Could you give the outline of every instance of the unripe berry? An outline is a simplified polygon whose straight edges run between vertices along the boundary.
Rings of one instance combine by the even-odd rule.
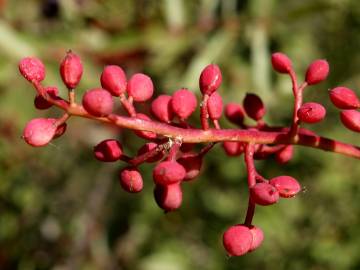
[[[114,139],[108,139],[101,142],[94,147],[94,154],[96,158],[97,159],[104,162],[112,162],[120,159],[121,156],[123,152],[122,150],[122,146],[120,142]]]
[[[289,162],[292,159],[293,155],[294,149],[293,145],[288,145],[279,151],[275,153],[275,157],[276,161],[280,164],[285,164]]]
[[[107,91],[101,88],[97,88],[89,90],[84,94],[82,101],[82,104],[85,110],[90,114],[97,117],[101,117],[106,116],[112,113],[113,107],[113,99],[111,94]]]
[[[320,59],[312,62],[309,66],[306,72],[305,80],[308,85],[313,85],[318,83],[326,79],[329,73],[329,65],[327,61],[325,60]]]
[[[203,160],[201,156],[191,153],[187,153],[189,154],[185,154],[176,161],[183,166],[186,172],[185,178],[182,180],[187,181],[188,181],[192,180],[198,176],[200,172],[200,170],[202,166],[202,162]]]
[[[292,63],[288,56],[282,53],[278,52],[277,53],[273,53],[271,59],[272,65],[274,70],[280,73],[289,73],[292,69]]]
[[[173,111],[180,119],[185,120],[195,111],[197,105],[197,101],[196,97],[194,93],[186,89],[179,89],[173,94],[171,102],[172,109]]]
[[[222,145],[225,151],[228,156],[237,156],[241,155],[244,151],[243,145],[239,142],[233,141],[224,141]]]
[[[264,234],[262,230],[258,227],[254,226],[250,226],[249,230],[252,235],[252,242],[250,247],[249,252],[253,251],[259,247],[262,243],[264,239]]]
[[[158,164],[153,170],[153,177],[155,184],[166,185],[177,183],[181,181],[185,178],[186,172],[183,166],[177,162],[175,161],[163,161]]]
[[[251,233],[249,228],[247,226],[241,225],[235,225],[227,229],[223,235],[223,245],[229,256],[241,256],[245,254],[250,250],[253,239],[252,233]]]
[[[211,65],[206,66],[201,73],[199,80],[199,84],[201,92],[205,95],[205,94],[210,95],[219,88],[220,85],[222,81],[222,75],[220,70],[218,66],[214,64],[209,64]]]
[[[255,94],[248,93],[245,97],[243,103],[244,108],[247,115],[251,118],[257,121],[258,120],[262,119],[266,112],[265,106],[260,98],[260,97]]]
[[[147,139],[154,139],[158,136],[154,133],[149,131],[145,131],[138,130],[134,131],[136,135],[142,138]],[[146,115],[141,113],[137,113],[136,116],[136,118],[143,120],[150,121],[152,120]]]
[[[340,113],[340,117],[343,124],[349,129],[356,132],[360,132],[360,112],[359,112],[355,110],[345,110]]]
[[[19,70],[23,77],[30,82],[40,82],[44,80],[45,76],[45,69],[44,65],[40,59],[33,57],[27,57],[20,60],[19,65]]]
[[[245,113],[242,107],[239,105],[235,103],[228,103],[225,107],[225,115],[228,120],[233,123],[241,126],[243,123],[245,115]]]
[[[143,188],[143,181],[142,177],[140,173],[136,168],[132,167],[126,167],[120,171],[119,180],[121,185],[124,190],[131,193],[135,193],[140,192]]]
[[[83,66],[80,57],[74,53],[70,51],[68,51],[64,59],[62,61],[60,65],[60,74],[64,83],[68,89],[74,89],[79,83],[81,79],[83,72]]]
[[[299,109],[297,112],[297,116],[299,117],[300,121],[307,123],[317,123],[321,121],[325,118],[326,112],[325,108],[320,104],[319,103],[311,102],[307,102],[309,103],[304,103]]]
[[[36,108],[40,110],[44,110],[49,108],[53,105],[40,95],[39,94],[35,96],[34,103],[34,104]],[[52,98],[56,99],[58,95],[58,88],[56,87],[46,87],[45,90],[47,95],[51,96]]]
[[[336,87],[329,91],[329,95],[332,102],[337,108],[342,109],[348,110],[349,109],[356,109],[360,108],[360,101],[354,91],[348,88],[344,87]]]
[[[177,209],[181,206],[182,202],[182,191],[180,183],[174,183],[176,184],[164,185],[156,185],[154,190],[154,194],[155,200],[159,207],[166,211],[166,212],[173,211]]]
[[[120,94],[124,94],[126,91],[127,84],[126,75],[122,68],[118,66],[114,65],[110,65],[105,67],[101,75],[100,81],[103,88],[108,91],[114,96],[119,96]]]
[[[301,189],[301,187],[297,180],[292,177],[288,176],[277,176],[279,177],[272,178],[269,182],[269,184],[275,187],[279,193],[280,197],[287,198],[294,197]]]
[[[137,154],[138,156],[146,153],[158,147],[158,144],[156,143],[150,142],[145,144],[138,150]],[[159,152],[152,157],[145,161],[149,163],[156,162],[162,159],[164,155],[162,152]]]
[[[274,186],[267,183],[256,183],[250,190],[251,198],[256,204],[263,205],[263,206],[270,205],[276,203],[279,199],[279,193],[275,187]]]
[[[36,118],[28,122],[25,127],[23,133],[23,138],[25,142],[32,146],[37,147],[44,146],[48,144],[53,138],[56,132],[57,127],[55,123],[56,123],[56,119],[52,118]]]
[[[212,93],[208,100],[207,106],[208,110],[209,116],[212,120],[217,120],[221,117],[223,108],[223,104],[222,97],[217,93],[219,92],[216,92]]]
[[[128,82],[127,87],[127,92],[129,96],[133,97],[133,100],[137,102],[142,102],[146,101],[152,97],[154,89],[153,83],[150,77],[146,75],[141,73],[137,73],[132,76]]]
[[[154,116],[161,121],[168,123],[172,121],[173,115],[174,117],[171,105],[171,101],[172,97],[168,95],[160,95],[152,101],[151,106],[151,111]]]

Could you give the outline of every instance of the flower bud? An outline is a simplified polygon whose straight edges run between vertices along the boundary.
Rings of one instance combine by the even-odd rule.
[[[341,120],[345,127],[346,127],[351,130],[356,132],[360,132],[360,112],[359,112],[355,110],[345,110],[341,112],[340,115]]]
[[[171,101],[172,97],[168,95],[160,95],[152,101],[151,106],[151,111],[154,116],[161,121],[167,123],[171,122],[173,115],[174,117],[171,105]]]
[[[306,72],[305,81],[306,81],[308,85],[313,85],[319,83],[327,78],[327,77],[329,73],[329,65],[327,61],[325,60],[319,59],[321,60],[316,60],[311,63],[308,68]]]
[[[201,156],[192,153],[188,153],[188,154],[181,155],[183,156],[176,161],[183,166],[186,172],[186,174],[183,180],[185,181],[189,181],[194,179],[195,178],[199,175],[203,160]]]
[[[279,177],[272,178],[269,182],[269,184],[275,187],[279,193],[280,197],[287,198],[294,197],[301,189],[301,187],[297,180],[292,177],[288,176],[277,176]]]
[[[329,93],[330,99],[335,106],[340,109],[346,109],[344,110],[352,109],[356,109],[360,108],[360,101],[354,91],[348,88],[344,87],[336,87],[329,91]]]
[[[163,185],[167,185],[176,183],[180,182],[184,179],[186,175],[186,171],[182,165],[175,161],[163,161],[158,164],[153,170],[153,177],[155,184]]]
[[[235,225],[227,229],[223,235],[223,245],[229,256],[241,256],[247,253],[250,249],[252,244],[253,238],[252,234],[247,226],[241,225]]]
[[[143,181],[142,177],[140,173],[136,168],[132,167],[126,167],[120,171],[119,180],[121,185],[124,190],[130,193],[136,193],[140,192],[143,188]]]
[[[214,120],[218,120],[221,117],[223,108],[223,102],[221,96],[217,93],[219,92],[215,92],[213,93],[212,93],[208,100],[207,106],[210,119]]]
[[[162,208],[166,212],[173,211],[177,209],[181,206],[182,202],[182,191],[180,183],[174,183],[176,184],[164,185],[156,185],[154,190],[154,194],[155,200],[159,207]]]
[[[82,65],[80,57],[74,53],[70,51],[68,51],[64,59],[62,61],[60,65],[60,74],[64,83],[68,89],[74,89],[79,83],[81,79],[83,72],[83,65]]]
[[[132,76],[128,82],[127,87],[127,92],[129,96],[133,97],[133,100],[137,102],[142,102],[146,101],[152,97],[154,89],[153,83],[150,77],[146,75],[141,73],[137,73]]]
[[[245,113],[242,107],[239,105],[235,103],[228,103],[225,107],[225,115],[228,120],[233,123],[241,126],[243,123],[245,115]]]
[[[52,107],[53,104],[49,102],[42,96],[38,94],[35,98],[34,101],[34,105],[37,109],[41,110],[45,110],[51,107]],[[58,94],[58,88],[56,87],[46,87],[45,90],[46,94],[55,99],[57,98]]]
[[[182,120],[186,120],[195,110],[197,105],[197,101],[196,97],[194,93],[186,89],[179,89],[173,94],[171,102],[172,109],[175,114]]]
[[[56,119],[52,118],[36,118],[28,122],[25,127],[23,133],[23,138],[25,142],[32,146],[37,147],[44,146],[48,144],[53,138],[56,132],[57,127],[56,124]]]
[[[126,92],[127,82],[125,73],[121,67],[114,65],[110,65],[105,67],[101,75],[100,81],[103,88],[108,91],[114,96],[120,96],[118,95],[123,94]]]
[[[45,78],[45,67],[41,60],[37,58],[33,57],[27,57],[20,60],[19,65],[19,70],[23,77],[30,82],[40,82],[44,80]]]
[[[292,69],[292,63],[288,56],[282,53],[278,52],[277,53],[273,53],[271,59],[272,65],[274,70],[280,73],[289,73]]]
[[[243,103],[244,108],[247,115],[251,118],[257,121],[261,119],[262,119],[266,112],[265,106],[260,98],[260,97],[255,94],[248,93],[245,97]]]
[[[275,153],[275,157],[276,161],[280,164],[285,164],[289,162],[292,159],[293,155],[294,149],[293,145],[288,145],[279,151]]]
[[[237,156],[241,155],[244,151],[243,145],[239,142],[235,141],[224,141],[222,145],[224,149],[226,154],[229,156]]]
[[[82,101],[82,104],[85,110],[90,114],[97,117],[101,117],[106,116],[112,113],[113,109],[113,99],[111,94],[107,91],[101,88],[97,88],[89,90],[84,94]]]
[[[262,243],[264,239],[264,234],[262,230],[258,227],[254,226],[250,226],[249,230],[252,235],[252,242],[250,247],[249,252],[253,251],[259,247]]]
[[[210,95],[218,89],[222,81],[222,75],[220,70],[218,66],[214,64],[209,64],[211,65],[206,66],[201,73],[199,81],[199,84],[201,92],[205,95],[205,94]]]
[[[257,204],[265,206],[270,205],[276,203],[279,199],[279,193],[275,187],[274,186],[267,183],[257,183],[250,189],[251,199]]]
[[[307,123],[317,123],[321,121],[325,118],[326,112],[325,108],[320,104],[319,103],[311,102],[307,102],[309,103],[304,103],[299,109],[297,112],[297,116],[299,117],[300,121]]]
[[[94,147],[94,154],[96,158],[100,161],[107,162],[113,162],[120,159],[121,156],[123,152],[122,150],[122,146],[120,142],[114,139],[108,139],[101,142]]]

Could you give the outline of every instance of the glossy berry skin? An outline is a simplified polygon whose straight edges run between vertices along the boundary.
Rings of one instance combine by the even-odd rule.
[[[146,153],[158,147],[158,144],[153,142],[149,142],[145,144],[138,150],[137,154],[138,156]],[[148,163],[151,163],[156,162],[162,159],[164,155],[162,152],[159,152],[153,156],[145,161]]]
[[[30,82],[40,82],[44,80],[45,78],[45,67],[41,60],[37,58],[33,57],[27,57],[20,60],[19,65],[19,70],[23,77]]]
[[[234,225],[229,228],[224,232],[223,237],[223,245],[229,256],[241,256],[245,254],[250,250],[253,239],[253,237],[248,227],[243,225]]]
[[[346,109],[344,110],[352,109],[356,109],[360,108],[360,101],[354,91],[348,88],[344,87],[336,87],[329,91],[329,95],[330,99],[335,106],[340,109]]]
[[[56,123],[56,119],[52,118],[35,118],[28,122],[25,127],[23,133],[23,138],[25,142],[32,146],[37,147],[39,147],[47,145],[53,138],[56,132],[57,128]]]
[[[130,193],[136,193],[140,192],[143,188],[143,181],[142,177],[140,173],[136,168],[132,167],[127,167],[120,171],[119,178],[120,184],[122,188],[126,191]]]
[[[266,112],[265,106],[260,98],[260,97],[255,94],[248,93],[245,97],[243,103],[244,108],[247,115],[251,118],[257,121],[261,119],[262,119]]]
[[[278,52],[277,53],[273,53],[271,59],[272,65],[274,70],[280,73],[290,73],[290,72],[292,69],[292,63],[288,56],[282,53]]]
[[[139,102],[144,102],[151,98],[153,94],[154,88],[153,83],[150,77],[144,74],[140,73],[137,73],[132,76],[128,82],[127,87],[127,91],[128,95],[132,97],[134,101]]]
[[[345,110],[340,113],[340,117],[341,121],[344,125],[346,127],[351,130],[356,132],[360,132],[360,112],[359,112],[355,110]]]
[[[306,83],[309,85],[313,85],[319,83],[327,78],[327,77],[329,73],[329,65],[327,61],[325,60],[320,59],[312,62],[309,66],[306,72],[305,79]]]
[[[186,172],[183,166],[177,162],[175,161],[163,161],[158,164],[153,170],[153,177],[155,184],[163,185],[167,185],[181,182],[185,177],[186,176]]]
[[[118,141],[114,139],[108,139],[101,142],[94,147],[94,152],[95,158],[99,160],[99,161],[108,162],[113,162],[120,159],[121,156],[123,152],[121,143]]]
[[[250,189],[251,199],[257,204],[265,206],[270,205],[276,203],[279,199],[279,193],[275,187],[274,186],[267,183],[258,183],[251,187]]]
[[[80,57],[71,51],[70,50],[62,61],[60,65],[60,74],[62,78],[63,82],[67,87],[69,89],[74,89],[79,83],[81,79],[83,72],[83,66]]]
[[[244,120],[245,114],[244,110],[239,104],[233,103],[228,103],[225,107],[225,115],[228,120],[233,123],[240,126],[242,125]]]
[[[215,120],[217,120],[221,118],[223,107],[223,103],[222,98],[218,92],[213,92],[215,93],[212,93],[208,100],[207,106],[210,119]]]
[[[161,121],[166,123],[170,123],[174,116],[174,114],[172,110],[171,103],[172,97],[168,95],[160,95],[152,101],[151,106],[151,111],[154,116]]]
[[[88,90],[84,95],[82,100],[82,104],[85,110],[90,114],[97,117],[101,117],[109,115],[113,110],[113,99],[111,94],[107,91],[101,88],[96,88],[94,89]]]
[[[163,209],[166,213],[167,212],[173,211],[177,209],[181,206],[182,202],[183,195],[180,183],[174,183],[176,184],[164,185],[156,185],[154,190],[154,194],[155,200],[159,207]]]
[[[217,65],[213,64],[209,64],[211,65],[206,66],[201,73],[199,80],[199,86],[201,91],[205,96],[205,94],[210,95],[218,89],[221,84],[222,80],[222,75],[220,69]]]
[[[275,157],[276,161],[280,164],[285,164],[289,162],[292,159],[293,155],[294,149],[293,145],[288,145],[279,151],[275,153]]]
[[[122,68],[118,66],[114,65],[110,65],[105,67],[101,75],[100,80],[102,87],[103,88],[108,91],[114,96],[120,96],[118,95],[123,94],[126,92],[127,82],[126,75]]]
[[[299,116],[300,121],[307,123],[317,123],[321,121],[325,118],[326,114],[326,110],[321,104],[313,102],[307,102],[309,103],[304,103],[299,109],[297,113],[298,118]]]
[[[136,135],[144,139],[154,139],[158,136],[154,133],[149,131],[145,131],[137,130],[135,131],[134,131]],[[150,117],[149,117],[146,115],[141,113],[137,113],[135,117],[142,120],[151,121]]]
[[[202,165],[203,158],[200,156],[196,154],[191,153],[187,153],[182,155],[183,156],[176,161],[183,166],[186,172],[186,174],[183,180],[184,181],[190,181],[196,178],[200,173],[200,172]]]
[[[264,234],[262,230],[258,227],[254,226],[250,226],[249,229],[252,235],[252,242],[250,247],[249,252],[253,251],[259,247],[262,243],[264,239]]]
[[[35,97],[34,101],[34,105],[37,109],[41,110],[45,110],[48,109],[53,106],[53,105],[40,95],[39,94]],[[51,96],[52,98],[56,99],[58,95],[58,88],[56,87],[46,87],[45,90],[47,95]]]
[[[197,101],[196,97],[194,93],[186,89],[179,89],[173,94],[171,102],[171,106],[173,111],[180,119],[185,120],[195,111],[197,105]]]
[[[290,198],[295,196],[301,190],[301,186],[295,178],[288,176],[277,176],[279,177],[272,178],[269,182],[269,184],[273,186],[278,190],[280,197],[286,198]]]
[[[232,141],[224,141],[222,145],[224,149],[226,154],[229,156],[237,156],[241,155],[244,151],[244,149],[241,143],[240,142]]]

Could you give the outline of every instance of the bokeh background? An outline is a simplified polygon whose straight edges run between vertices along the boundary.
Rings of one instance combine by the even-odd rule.
[[[127,154],[134,154],[143,142],[127,131],[112,129],[84,119],[71,119],[67,133],[45,148],[31,148],[21,140],[22,127],[33,117],[60,116],[59,110],[36,111],[33,106],[34,90],[18,73],[17,64],[21,56],[38,56],[47,66],[46,84],[60,86],[62,95],[66,95],[59,76],[58,65],[68,48],[81,55],[85,68],[83,79],[77,90],[79,100],[87,88],[99,86],[99,75],[105,64],[119,64],[129,73],[144,72],[153,77],[157,93],[171,93],[182,86],[199,93],[197,82],[201,69],[209,63],[217,63],[222,69],[224,81],[220,91],[225,101],[241,101],[246,92],[254,92],[262,96],[268,108],[267,121],[274,125],[286,125],[290,122],[292,105],[291,86],[288,77],[273,73],[269,59],[272,52],[282,51],[290,55],[301,80],[307,66],[313,59],[326,58],[332,67],[328,81],[306,89],[305,100],[322,102],[328,110],[327,120],[313,127],[321,135],[360,145],[359,136],[342,127],[336,109],[328,102],[327,89],[341,84],[358,90],[360,83],[360,1],[353,0],[151,0],[0,0],[0,269],[57,269],[140,269],[144,270],[221,269],[338,269],[360,269],[360,168],[357,160],[325,152],[297,147],[294,159],[287,166],[280,166],[271,159],[257,162],[257,168],[266,177],[288,174],[300,180],[305,189],[296,199],[282,200],[276,206],[257,208],[254,223],[264,229],[266,240],[257,251],[240,258],[227,258],[221,243],[222,232],[229,226],[243,221],[247,201],[246,174],[241,158],[227,158],[219,145],[207,155],[202,174],[197,180],[184,186],[184,201],[180,210],[165,215],[155,204],[152,192],[151,165],[142,166],[146,189],[138,195],[127,194],[119,187],[117,173],[125,164],[101,164],[93,159],[92,146],[104,138],[120,138]],[[221,124],[225,127],[232,126],[223,118]],[[138,110],[147,110],[147,105],[141,105]],[[194,116],[193,123],[198,126],[198,118]]]

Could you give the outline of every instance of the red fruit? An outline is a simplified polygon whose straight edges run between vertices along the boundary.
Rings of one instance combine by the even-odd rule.
[[[279,151],[275,153],[275,157],[276,161],[280,164],[285,164],[289,162],[292,159],[293,155],[294,148],[293,145],[288,145],[284,147],[284,148]]]
[[[318,83],[326,79],[329,73],[329,65],[327,61],[325,60],[319,59],[321,60],[316,60],[311,63],[308,68],[306,72],[305,81],[306,81],[308,85],[313,85]]]
[[[28,122],[25,127],[23,133],[23,138],[25,142],[32,146],[37,147],[44,146],[48,144],[53,138],[56,132],[57,127],[56,124],[56,119],[52,118],[36,118]]]
[[[207,106],[209,115],[212,120],[217,120],[221,117],[223,108],[223,102],[221,96],[217,93],[219,92],[215,92],[209,97]]]
[[[45,99],[40,95],[36,95],[34,102],[35,107],[40,110],[44,110],[49,108],[52,107],[53,104],[52,104]],[[58,95],[58,88],[56,87],[46,87],[45,90],[47,95],[51,96],[52,98],[56,99]]]
[[[158,136],[155,133],[147,131],[142,131],[138,130],[133,132],[137,135],[142,138],[147,139],[154,139]],[[136,118],[143,120],[150,121],[152,120],[146,115],[141,113],[137,113],[136,116]]]
[[[309,103],[304,103],[297,112],[297,116],[299,117],[300,121],[307,123],[316,123],[321,121],[325,118],[326,112],[325,108],[320,104],[319,103],[311,102],[307,102]]]
[[[132,76],[128,82],[127,87],[127,92],[129,96],[132,96],[134,101],[139,102],[143,102],[151,98],[153,94],[154,88],[153,83],[150,77],[146,75],[141,73],[137,73]]]
[[[60,74],[64,83],[68,89],[74,89],[79,83],[81,79],[83,72],[83,66],[80,57],[74,53],[70,51],[68,51],[64,59],[62,61],[60,65]]]
[[[289,73],[292,69],[292,63],[288,56],[282,53],[278,52],[277,53],[273,53],[271,59],[272,65],[274,70],[280,73]]]
[[[110,65],[105,67],[101,75],[100,79],[102,87],[108,91],[114,96],[119,96],[120,94],[124,94],[126,91],[127,84],[126,75],[122,68],[118,66],[114,65]]]
[[[158,144],[151,142],[145,144],[138,150],[137,155],[142,155],[158,147]],[[164,155],[162,152],[159,152],[152,157],[147,159],[146,162],[150,163],[155,162],[156,162],[162,159]]]
[[[94,147],[94,152],[95,158],[101,161],[108,162],[112,162],[120,159],[121,156],[123,152],[122,150],[122,146],[120,142],[114,139],[108,139],[101,142]]]
[[[252,241],[251,246],[249,250],[249,252],[253,251],[259,247],[262,243],[264,239],[264,234],[262,230],[258,227],[254,226],[250,226],[249,230],[252,235]]]
[[[280,197],[287,198],[294,197],[301,189],[301,187],[297,180],[292,177],[288,176],[277,176],[279,177],[272,178],[269,182],[269,184],[275,187],[279,193]]]
[[[172,211],[177,209],[181,206],[182,202],[182,191],[180,183],[174,183],[176,184],[166,185],[156,185],[154,190],[154,194],[155,200],[159,207],[166,211],[167,212]]]
[[[172,97],[168,95],[161,95],[152,101],[151,106],[151,111],[154,116],[161,121],[168,123],[171,122],[171,121],[173,117],[173,113],[171,105],[171,101]]]
[[[222,75],[220,70],[218,66],[214,64],[209,64],[211,65],[206,66],[201,73],[199,80],[199,84],[201,92],[205,95],[205,94],[210,95],[219,88],[220,85],[222,81]]]
[[[22,59],[19,63],[19,70],[23,77],[27,80],[31,82],[40,82],[44,80],[45,76],[45,69],[44,65],[40,59],[33,57],[27,57]]]
[[[267,183],[257,183],[257,184],[252,187],[251,186],[250,192],[252,200],[257,204],[262,205],[264,206],[269,205],[276,203],[279,199],[279,193],[275,187],[274,186]]]
[[[233,123],[241,126],[243,123],[245,115],[245,113],[242,107],[239,105],[235,103],[228,103],[225,107],[225,115],[228,120]]]
[[[186,89],[180,89],[175,92],[172,97],[171,104],[173,112],[177,115],[180,119],[185,120],[195,111],[197,105],[197,101],[196,97],[194,93]]]
[[[66,131],[67,127],[67,125],[68,124],[64,123],[58,126],[57,127],[55,134],[53,138],[54,139],[61,137]]]
[[[113,108],[113,102],[112,95],[107,91],[101,88],[97,88],[89,90],[84,94],[82,101],[82,104],[85,110],[90,114],[97,117],[101,117],[109,115],[112,112]]]
[[[192,153],[188,153],[190,154],[185,154],[180,158],[176,161],[180,164],[185,168],[186,174],[184,179],[182,180],[184,181],[188,181],[192,180],[198,176],[200,172],[200,170],[202,166],[202,161],[203,161],[202,157]]]
[[[226,141],[222,144],[225,151],[228,156],[237,156],[241,155],[244,151],[243,145],[239,142],[233,141]]]
[[[354,91],[348,88],[344,87],[337,87],[329,91],[329,95],[332,102],[337,108],[346,110],[349,109],[356,109],[360,108],[360,101]]]
[[[244,108],[247,115],[251,118],[257,121],[258,120],[260,120],[265,115],[266,111],[265,107],[260,97],[255,94],[248,93],[245,97],[243,103]]]
[[[359,112],[355,110],[345,110],[340,113],[340,117],[343,124],[349,129],[356,132],[360,132],[360,112]]]
[[[155,184],[163,185],[167,185],[177,183],[181,181],[185,178],[186,174],[184,167],[177,162],[175,161],[163,161],[158,164],[153,170],[153,177]]]
[[[127,168],[122,169],[119,176],[120,183],[123,189],[128,192],[132,193],[136,193],[141,191],[143,188],[143,181],[142,177],[140,173],[136,168],[132,167],[125,167]]]
[[[247,253],[250,249],[252,244],[253,238],[252,234],[247,226],[241,225],[235,225],[227,229],[223,235],[223,244],[229,256],[241,256]]]

